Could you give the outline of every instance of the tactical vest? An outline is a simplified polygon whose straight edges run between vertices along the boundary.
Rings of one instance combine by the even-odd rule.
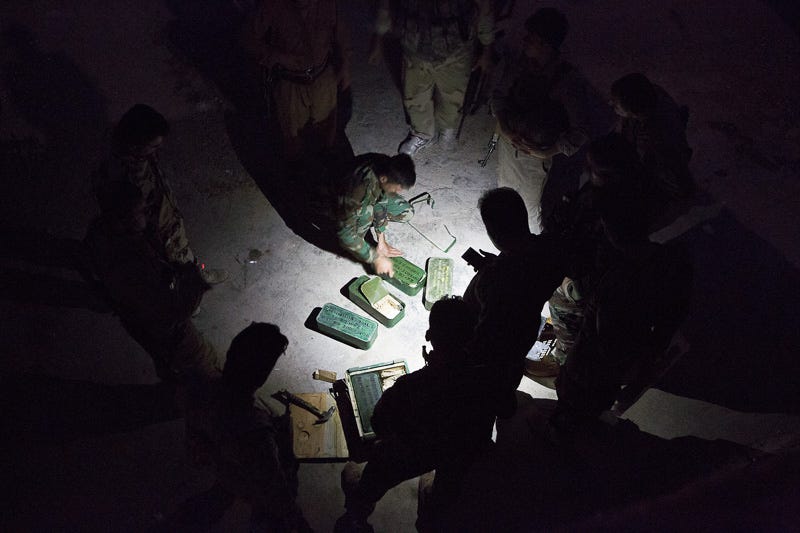
[[[476,13],[474,1],[470,0],[394,0],[392,4],[392,13],[393,27],[399,35],[403,51],[428,60],[439,60],[444,59],[469,48],[476,35],[474,20]]]

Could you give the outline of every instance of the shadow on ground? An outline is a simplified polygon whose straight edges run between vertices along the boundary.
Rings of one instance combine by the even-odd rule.
[[[175,407],[175,385],[162,382],[150,385],[109,385],[77,380],[68,380],[42,374],[31,373],[3,376],[0,380],[0,392],[4,406],[3,423],[7,435],[14,435],[17,446],[24,442],[37,442],[45,444],[64,442],[90,435],[99,435],[131,431],[157,423],[177,419],[183,416]]]
[[[445,531],[578,531],[602,529],[602,521],[587,528],[570,526],[595,516],[608,517],[631,505],[672,494],[690,484],[721,472],[737,469],[744,472],[743,479],[748,475],[746,468],[755,461],[770,457],[726,440],[709,441],[690,436],[667,440],[642,432],[631,421],[619,421],[615,427],[600,422],[571,434],[555,434],[546,421],[555,408],[556,400],[536,399],[518,391],[518,412],[510,419],[498,421],[497,443],[493,452],[476,463],[468,475],[459,503],[446,518]],[[770,481],[776,483],[791,479],[795,474],[785,474]],[[657,509],[668,524],[669,506]],[[720,491],[715,502],[724,504],[724,494]]]
[[[302,166],[291,167],[282,159],[277,125],[268,113],[260,68],[244,51],[239,41],[249,11],[236,7],[245,4],[219,0],[204,0],[200,3],[177,0],[168,0],[167,5],[174,17],[168,28],[169,40],[174,52],[194,67],[223,94],[233,107],[225,112],[226,129],[237,158],[290,229],[306,241],[328,252],[341,254],[336,238],[332,216],[330,185],[354,154],[342,126],[335,148],[328,153],[304,159]]]
[[[695,263],[694,296],[689,316],[681,328],[691,347],[663,378],[657,387],[668,392],[717,404],[739,411],[800,413],[800,360],[796,355],[796,347],[800,345],[800,330],[797,326],[799,315],[797,303],[800,299],[800,272],[775,248],[739,223],[728,210],[724,210],[720,216],[689,231],[678,239],[691,251]]]

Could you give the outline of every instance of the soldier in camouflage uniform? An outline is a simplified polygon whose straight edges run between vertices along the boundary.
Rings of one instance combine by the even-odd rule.
[[[554,349],[539,360],[526,360],[526,374],[533,377],[550,377],[558,375],[562,366],[566,363],[583,324],[586,304],[591,298],[609,260],[615,253],[613,247],[605,237],[600,217],[599,205],[605,198],[636,193],[643,199],[647,198],[646,191],[648,186],[647,173],[639,162],[635,149],[620,134],[610,133],[591,142],[586,150],[586,171],[589,181],[576,192],[564,197],[564,201],[548,222],[547,232],[557,234],[565,241],[568,252],[568,268],[567,275],[548,302],[556,339]]]
[[[413,160],[407,154],[399,154],[392,157],[382,154],[367,154],[357,158],[355,169],[346,176],[339,195],[337,208],[338,228],[337,234],[341,246],[361,262],[370,263],[378,274],[394,275],[391,258],[402,255],[401,251],[387,244],[384,235],[388,221],[407,222],[414,214],[413,208],[399,193],[413,186],[416,178]],[[372,246],[364,239],[370,228],[374,228],[376,234],[377,246]]]
[[[93,176],[93,188],[102,213],[107,212],[111,206],[120,201],[118,195],[127,190],[137,190],[144,202],[144,212],[146,220],[146,232],[151,240],[159,247],[167,261],[178,263],[196,263],[196,259],[189,246],[183,218],[172,193],[158,165],[157,152],[169,131],[169,124],[163,116],[151,107],[138,103],[125,113],[113,131],[113,155]],[[228,278],[227,272],[220,270],[204,269],[203,275],[209,283],[220,283]],[[132,189],[126,187],[133,184]]]
[[[410,132],[398,148],[398,152],[413,155],[422,148],[436,142],[438,134],[441,141],[448,144],[454,143],[459,116],[471,70],[481,68],[485,71],[490,65],[491,45],[494,40],[494,19],[490,0],[402,0],[395,2],[382,0],[379,6],[375,35],[369,61],[375,65],[381,56],[384,36],[391,31],[399,35],[403,54],[403,101],[410,123]],[[482,52],[476,56],[477,43],[482,46]]]
[[[163,245],[147,232],[148,210],[144,199],[134,184],[124,182],[105,206],[104,213],[92,223],[85,239],[85,243],[92,269],[112,307],[127,331],[148,353],[154,361],[157,373],[162,380],[192,386],[198,385],[202,387],[219,376],[217,355],[212,345],[205,340],[192,323],[191,316],[209,287],[193,263],[180,262],[166,256]]]

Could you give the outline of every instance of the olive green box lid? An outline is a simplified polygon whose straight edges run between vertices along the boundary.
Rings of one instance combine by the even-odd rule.
[[[430,257],[427,261],[427,269],[423,302],[425,309],[430,310],[435,302],[444,297],[452,294],[452,282],[453,260],[449,258]]]
[[[423,288],[426,275],[424,270],[402,257],[393,257],[392,259],[394,270],[394,277],[383,277],[383,279],[409,296],[414,296]]]
[[[351,282],[348,286],[348,291],[349,299],[386,327],[392,327],[400,321],[405,315],[405,303],[387,290],[386,286],[381,278],[376,276],[372,277],[364,275]],[[399,304],[400,308],[399,312],[394,316],[390,318],[373,305],[387,296]]]
[[[378,325],[375,321],[331,303],[325,303],[316,318],[317,325],[320,331],[348,344],[364,350],[369,349],[377,337]]]

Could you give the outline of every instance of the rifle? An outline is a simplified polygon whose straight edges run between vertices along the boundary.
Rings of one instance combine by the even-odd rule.
[[[486,154],[484,158],[478,161],[481,167],[485,167],[491,155],[495,151],[499,138],[499,134],[495,132],[492,136],[488,144],[488,149]]]
[[[485,79],[481,68],[473,70],[470,76],[465,93],[461,108],[458,110],[461,116],[458,128],[456,134],[456,141],[460,138],[466,115],[475,113],[480,105],[480,95],[482,91]]]

